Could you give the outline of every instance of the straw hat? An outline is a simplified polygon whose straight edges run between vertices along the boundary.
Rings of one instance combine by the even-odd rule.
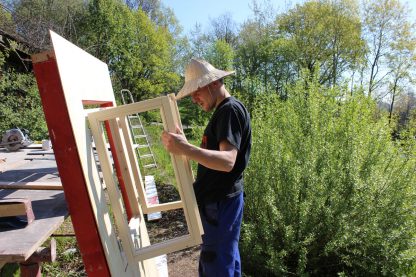
[[[225,71],[217,69],[207,62],[203,60],[191,59],[190,63],[187,67],[185,71],[185,84],[176,96],[178,100],[196,91],[200,88],[204,87],[213,82],[227,76],[235,73],[235,71]]]

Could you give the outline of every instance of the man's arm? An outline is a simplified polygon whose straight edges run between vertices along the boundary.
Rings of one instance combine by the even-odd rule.
[[[231,144],[226,140],[220,141],[220,151],[213,150],[209,150],[198,147],[193,145],[188,142],[182,132],[177,127],[177,134],[163,131],[162,136],[162,141],[166,149],[170,152],[177,155],[184,155],[208,168],[215,170],[229,172],[233,169],[236,159],[238,151],[236,147]]]

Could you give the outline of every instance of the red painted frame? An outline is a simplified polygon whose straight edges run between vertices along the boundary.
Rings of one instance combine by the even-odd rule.
[[[86,271],[88,276],[99,277],[111,276],[110,272],[102,246],[92,207],[89,198],[85,179],[80,162],[75,139],[72,128],[56,61],[52,53],[46,61],[34,62],[33,66],[42,102],[44,113],[53,147],[58,169],[64,190],[66,200],[71,217],[75,233]],[[111,103],[93,100],[96,104],[107,105],[113,105]]]

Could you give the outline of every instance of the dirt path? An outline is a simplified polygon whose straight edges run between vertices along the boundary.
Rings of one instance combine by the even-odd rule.
[[[198,276],[198,264],[200,248],[199,245],[195,247],[191,248],[169,254],[168,255],[168,269],[169,277],[187,277]]]

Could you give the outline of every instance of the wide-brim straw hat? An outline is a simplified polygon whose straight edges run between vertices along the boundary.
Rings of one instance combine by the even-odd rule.
[[[189,95],[201,88],[206,86],[215,81],[223,78],[227,76],[235,73],[235,71],[225,71],[217,69],[209,63],[203,60],[196,59],[192,58],[190,63],[187,67],[185,71],[185,84],[176,96],[177,100]]]

